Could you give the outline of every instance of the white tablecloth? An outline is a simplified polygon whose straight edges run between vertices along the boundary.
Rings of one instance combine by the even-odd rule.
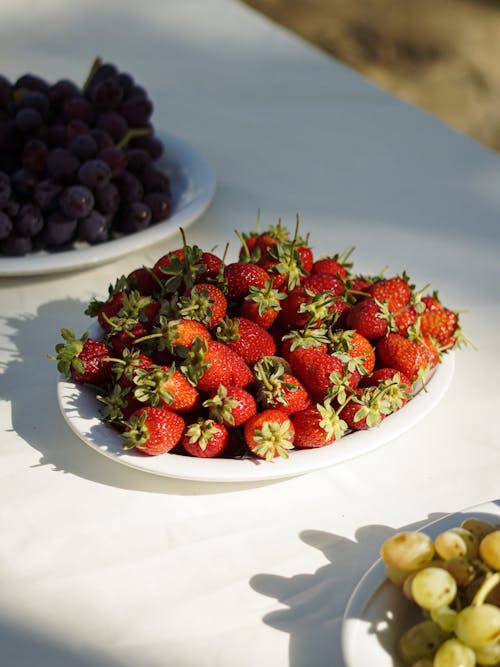
[[[188,229],[188,239],[203,247],[231,245],[233,256],[238,245],[233,230],[253,228],[260,207],[264,225],[282,221],[293,227],[297,211],[319,255],[355,245],[354,265],[369,274],[388,266],[395,274],[404,268],[419,286],[431,282],[448,306],[462,310],[464,330],[478,348],[457,352],[455,378],[441,403],[411,431],[367,456],[301,476],[275,482],[214,484],[161,478],[121,466],[84,445],[68,428],[57,407],[55,365],[48,360],[63,325],[82,332],[89,323],[82,310],[92,296],[103,296],[113,279],[179,245],[178,237],[93,269],[52,276],[0,279],[0,414],[3,433],[0,448],[0,664],[9,667],[170,667],[341,666],[340,629],[344,607],[359,577],[378,556],[379,545],[390,533],[500,496],[500,449],[497,436],[500,306],[500,161],[497,155],[450,130],[435,119],[387,95],[338,63],[234,0],[159,0],[144,3],[46,0],[36,3],[5,0],[0,10],[0,58],[3,73],[13,79],[29,70],[53,80],[64,76],[82,82],[95,54],[130,71],[155,99],[155,126],[187,140],[206,156],[217,174],[217,192],[209,212]]]

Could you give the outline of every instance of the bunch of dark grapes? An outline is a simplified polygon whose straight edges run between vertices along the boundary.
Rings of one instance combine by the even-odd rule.
[[[151,122],[153,105],[146,91],[136,83],[129,73],[119,71],[116,66],[96,59],[82,88],[66,78],[50,84],[38,76],[26,73],[13,84],[0,74],[0,254],[10,256],[21,256],[42,249],[53,251],[70,248],[78,241],[95,244],[138,231],[169,217],[171,210],[171,197],[168,179],[157,163],[164,150]]]

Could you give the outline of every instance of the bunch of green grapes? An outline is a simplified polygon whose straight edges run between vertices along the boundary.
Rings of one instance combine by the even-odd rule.
[[[388,579],[400,587],[404,595],[422,610],[422,620],[403,634],[398,643],[399,654],[405,665],[412,667],[449,667],[500,666],[500,526],[475,518],[468,518],[459,526],[444,531],[434,539],[421,532],[405,532],[396,534],[385,541],[381,549]]]

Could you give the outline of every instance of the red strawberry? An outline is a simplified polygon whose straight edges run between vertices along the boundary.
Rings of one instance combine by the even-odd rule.
[[[78,383],[87,383],[97,385],[103,384],[111,379],[113,362],[110,357],[112,356],[111,349],[106,344],[89,337],[88,332],[77,339],[72,329],[62,328],[61,335],[65,342],[57,344],[55,348],[57,355],[49,357],[57,362],[58,371],[64,374],[67,379],[71,378]]]
[[[260,404],[265,408],[277,408],[290,415],[306,408],[311,404],[311,397],[300,381],[286,370],[284,365],[278,357],[264,357],[254,367],[254,372],[257,382],[257,397]]]
[[[127,277],[127,282],[131,290],[137,290],[142,295],[150,296],[160,290],[161,284],[152,268],[144,267],[140,267],[130,273]]]
[[[199,418],[198,420],[187,427],[181,441],[183,447],[186,452],[192,456],[202,458],[213,458],[219,456],[224,453],[228,445],[228,432],[225,426],[210,419]]]
[[[305,277],[302,283],[303,287],[316,294],[327,291],[331,293],[331,296],[341,296],[344,292],[344,282],[337,276],[330,274],[315,273]]]
[[[223,292],[215,285],[208,283],[199,283],[189,290],[186,293],[179,301],[179,313],[183,318],[192,319],[200,322],[210,329],[214,327],[225,317],[227,310],[227,301]]]
[[[199,406],[199,395],[197,391],[182,373],[173,366],[169,367],[152,364],[145,368],[136,370],[134,378],[135,387],[134,396],[142,402],[154,406],[162,406],[179,413],[188,413],[193,411]]]
[[[324,273],[333,275],[342,278],[347,278],[348,272],[352,265],[348,263],[348,259],[354,248],[350,248],[339,254],[337,254],[331,257],[324,257],[319,259],[314,262],[310,272],[313,274],[320,274]]]
[[[125,321],[123,325],[123,329],[118,325],[113,328],[109,333],[108,337],[109,343],[115,355],[122,355],[126,349],[130,350],[137,345],[137,340],[143,338],[149,331],[140,323],[133,324],[133,321],[129,322]]]
[[[433,295],[427,295],[422,297],[421,300],[424,304],[426,310],[430,311],[431,310],[441,310],[443,307],[438,297],[438,293],[433,293]]]
[[[280,355],[289,362],[291,353],[298,348],[313,348],[326,353],[328,351],[327,346],[328,340],[325,329],[316,329],[293,330],[281,336],[280,349]]]
[[[184,248],[179,248],[163,255],[156,261],[152,269],[155,275],[159,278],[162,283],[167,281],[168,277],[169,277],[167,272],[172,264],[182,263],[185,258]]]
[[[412,291],[407,279],[403,277],[396,276],[391,278],[381,280],[373,284],[368,290],[371,297],[382,303],[386,302],[390,312],[396,312],[405,306],[410,302]]]
[[[166,351],[172,355],[177,354],[185,349],[190,349],[195,338],[203,340],[207,340],[211,339],[211,335],[206,326],[200,322],[188,318],[170,319],[161,315],[159,325],[155,327],[154,326],[150,333],[136,341],[137,345],[147,340],[154,340],[156,343],[156,348],[157,352],[161,352]]]
[[[295,433],[294,428],[287,414],[277,409],[268,409],[256,414],[246,422],[244,426],[244,436],[247,446],[254,455],[267,461],[271,461],[278,456],[288,458],[288,451],[293,448],[294,437]]]
[[[333,371],[343,375],[343,362],[336,357],[312,348],[298,348],[290,353],[290,361],[293,373],[303,384],[309,392],[314,400],[318,402],[323,402],[332,383],[330,376]]]
[[[418,313],[414,306],[409,306],[404,308],[400,312],[393,314],[393,320],[395,325],[397,329],[397,333],[399,333],[404,336],[409,336],[411,329],[417,321],[418,317]]]
[[[209,392],[217,391],[219,385],[245,387],[251,385],[253,381],[253,374],[241,356],[224,344],[214,340],[205,341],[195,340],[191,349],[187,355],[181,368],[190,380],[200,391]]]
[[[317,448],[326,446],[339,439],[344,435],[347,426],[343,420],[338,417],[332,408],[328,405],[317,404],[299,412],[292,416],[292,421],[295,431],[295,437],[294,444],[296,448],[301,449]]]
[[[257,413],[257,408],[256,402],[252,394],[239,387],[219,385],[217,392],[212,392],[210,396],[202,405],[208,409],[210,418],[231,428],[235,428],[242,425]]]
[[[236,317],[232,319],[227,318],[220,322],[216,330],[216,336],[218,340],[224,343],[230,348],[241,356],[247,364],[252,365],[264,356],[273,356],[276,352],[276,345],[274,339],[268,331],[254,322],[243,317]]]
[[[314,261],[313,253],[311,249],[307,245],[299,244],[296,248],[299,258],[302,270],[306,274],[310,274]]]
[[[383,389],[376,387],[367,387],[365,388],[358,388],[353,398],[345,403],[340,412],[340,416],[351,430],[364,430],[379,426],[385,417],[393,411],[392,404],[385,395]]]
[[[123,436],[125,449],[135,448],[149,455],[158,455],[171,451],[181,439],[185,426],[185,422],[181,416],[165,408],[145,406],[134,412],[128,421]]]
[[[412,386],[410,380],[401,372],[392,368],[383,367],[376,370],[369,376],[361,380],[360,387],[377,387],[382,390],[385,398],[390,401],[392,411],[399,409],[411,399],[412,393]]]
[[[375,353],[372,343],[365,337],[355,330],[339,330],[332,333],[330,337],[330,351],[337,355],[341,360],[345,360],[342,355],[347,355],[352,359],[357,361],[357,364],[353,364],[349,370],[356,370],[362,375],[368,374],[373,371],[375,364]]]
[[[286,298],[286,294],[280,292],[273,287],[273,281],[268,279],[264,287],[260,288],[251,286],[247,295],[241,305],[241,309],[240,314],[244,317],[253,321],[267,330],[275,322],[281,308],[280,301]]]
[[[215,280],[223,273],[224,265],[223,260],[216,255],[210,252],[202,252],[198,263],[206,268],[195,277],[195,283]]]
[[[136,372],[139,368],[146,368],[153,364],[152,359],[147,355],[140,353],[139,350],[129,350],[124,350],[122,358],[118,359],[113,359],[114,364],[112,368],[115,379],[122,388],[130,387],[134,387],[134,379]]]
[[[459,326],[459,319],[457,313],[445,308],[435,309],[425,310],[420,317],[420,331],[423,336],[436,340],[439,345],[442,349],[452,348],[456,341],[456,337]]]
[[[397,369],[405,375],[412,383],[425,371],[426,367],[433,365],[433,359],[431,351],[422,343],[408,339],[396,333],[390,333],[385,337],[380,339],[376,344],[376,353],[380,363],[385,366]]]
[[[243,300],[249,293],[251,287],[264,288],[269,279],[269,275],[267,271],[259,265],[251,263],[238,262],[226,265],[224,269],[224,276],[227,286],[227,295],[230,300],[239,301]]]
[[[366,298],[353,306],[346,314],[346,326],[350,329],[356,330],[361,335],[370,340],[380,338],[386,334],[388,329],[388,324],[387,317],[382,308],[377,304],[373,298]]]

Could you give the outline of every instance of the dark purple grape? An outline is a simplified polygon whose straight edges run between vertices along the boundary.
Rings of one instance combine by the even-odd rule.
[[[23,256],[31,252],[33,247],[31,239],[30,237],[14,236],[11,235],[2,242],[1,247],[3,254],[9,256]]]
[[[14,153],[20,150],[23,144],[24,138],[22,132],[17,127],[14,120],[8,120],[0,123],[0,151],[7,153]]]
[[[37,91],[46,94],[49,88],[49,84],[45,80],[38,76],[28,73],[21,76],[16,82],[14,86],[17,89],[26,89],[32,91]]]
[[[149,163],[151,162],[151,158],[150,154],[146,151],[142,149],[131,148],[126,151],[128,163],[128,169],[140,177]]]
[[[83,134],[78,136],[70,143],[68,147],[77,157],[80,161],[84,162],[95,157],[97,152],[97,144],[91,133]]]
[[[98,153],[106,148],[110,148],[114,146],[114,141],[110,134],[106,131],[100,128],[92,128],[89,133],[95,141],[97,146],[97,151]]]
[[[31,203],[22,204],[14,224],[16,233],[20,236],[34,237],[42,230],[44,223],[43,215],[38,207]]]
[[[66,143],[66,128],[64,124],[57,123],[47,128],[48,134],[48,142],[49,146],[54,148],[65,147]]]
[[[81,119],[77,118],[69,120],[66,126],[66,144],[68,145],[75,139],[79,136],[87,134],[89,131],[89,127],[87,123]]]
[[[43,122],[47,122],[49,119],[51,110],[49,98],[44,94],[38,91],[30,91],[22,96],[19,102],[19,108],[33,108],[38,111],[42,118]]]
[[[95,115],[93,106],[86,98],[81,95],[79,95],[66,99],[63,105],[63,114],[66,121],[77,118],[88,124],[92,124]]]
[[[10,112],[13,106],[12,93],[12,87],[9,81],[4,76],[0,75],[0,109],[5,111]]]
[[[87,187],[79,185],[73,185],[66,188],[61,194],[59,200],[59,204],[60,208],[65,215],[70,218],[83,218],[87,216],[94,207],[94,197],[92,193]]]
[[[145,195],[144,199],[144,203],[148,205],[151,211],[152,222],[156,222],[164,220],[170,216],[172,208],[172,205],[170,196],[164,193],[156,192],[152,192]]]
[[[20,131],[24,133],[31,133],[36,131],[42,124],[43,120],[39,112],[33,108],[28,107],[26,108],[22,108],[18,110],[15,116],[15,124]]]
[[[120,221],[120,230],[126,234],[142,230],[148,227],[151,222],[151,212],[148,206],[142,202],[137,201],[127,205],[123,211]]]
[[[46,144],[37,139],[31,139],[25,145],[22,154],[22,167],[27,170],[38,174],[44,171],[48,154],[48,150]]]
[[[142,175],[142,181],[145,192],[153,192],[155,191],[169,194],[170,188],[168,176],[153,163],[150,163],[145,169]]]
[[[111,182],[101,188],[97,189],[94,193],[96,208],[102,213],[106,215],[113,215],[118,211],[120,204],[120,195],[118,189],[114,183]]]
[[[8,174],[0,170],[0,209],[3,209],[7,204],[10,198],[12,189],[11,184],[10,178]]]
[[[48,246],[59,246],[69,243],[73,239],[77,229],[77,220],[73,218],[68,218],[60,211],[55,211],[48,216],[42,233],[43,242]]]
[[[147,93],[144,87],[140,86],[141,85],[134,84],[134,85],[129,94],[130,97],[137,96],[143,97],[147,97]]]
[[[47,94],[52,108],[57,111],[62,109],[64,102],[71,97],[79,96],[79,90],[75,83],[69,80],[62,79],[53,84],[49,89]]]
[[[106,79],[116,76],[119,73],[115,65],[111,63],[103,63],[94,71],[89,81],[88,81],[85,89],[86,93],[91,94],[95,86]]]
[[[11,177],[11,184],[15,192],[22,197],[27,199],[31,199],[33,191],[37,181],[37,177],[31,172],[22,168],[14,172]]]
[[[158,160],[162,156],[163,152],[163,144],[152,134],[142,136],[133,138],[129,144],[131,148],[138,148],[146,150],[151,156],[154,161]]]
[[[47,211],[53,208],[62,189],[62,186],[49,179],[45,179],[36,183],[33,194],[33,200],[43,211]]]
[[[107,164],[111,171],[112,178],[119,176],[124,172],[127,167],[128,161],[126,152],[122,149],[114,146],[112,147],[106,148],[97,153],[97,158]]]
[[[13,224],[11,218],[4,212],[0,210],[0,240],[6,239],[11,232],[13,228]]]
[[[69,183],[74,181],[76,173],[80,165],[80,163],[76,156],[69,150],[62,148],[54,148],[49,153],[47,157],[47,169],[51,177],[58,181]]]
[[[111,170],[105,162],[101,160],[89,160],[82,164],[78,172],[78,180],[84,185],[93,190],[99,188],[101,188],[109,183],[111,179]]]
[[[20,205],[18,201],[14,199],[10,199],[7,203],[4,208],[4,212],[12,219],[13,219],[17,216],[20,209]]]
[[[120,84],[116,78],[108,78],[101,81],[92,89],[91,98],[96,108],[100,110],[105,111],[116,109],[121,104],[123,97],[123,90]]]
[[[151,101],[148,97],[140,95],[136,95],[127,98],[120,107],[120,111],[130,127],[140,127],[145,125],[149,120],[153,112],[153,105]]]
[[[116,185],[117,185],[122,203],[128,204],[130,203],[142,201],[144,194],[144,189],[138,178],[130,172],[126,170],[117,178],[115,180]]]
[[[78,221],[78,237],[82,240],[92,244],[100,243],[108,240],[109,234],[108,222],[106,216],[94,210],[85,218]]]
[[[125,72],[121,72],[115,76],[122,88],[123,94],[125,96],[127,96],[133,88],[135,84],[133,77],[129,73]]]
[[[127,123],[124,117],[116,111],[108,111],[100,114],[97,119],[96,124],[97,127],[106,131],[109,133],[115,142],[121,141],[128,129]]]

